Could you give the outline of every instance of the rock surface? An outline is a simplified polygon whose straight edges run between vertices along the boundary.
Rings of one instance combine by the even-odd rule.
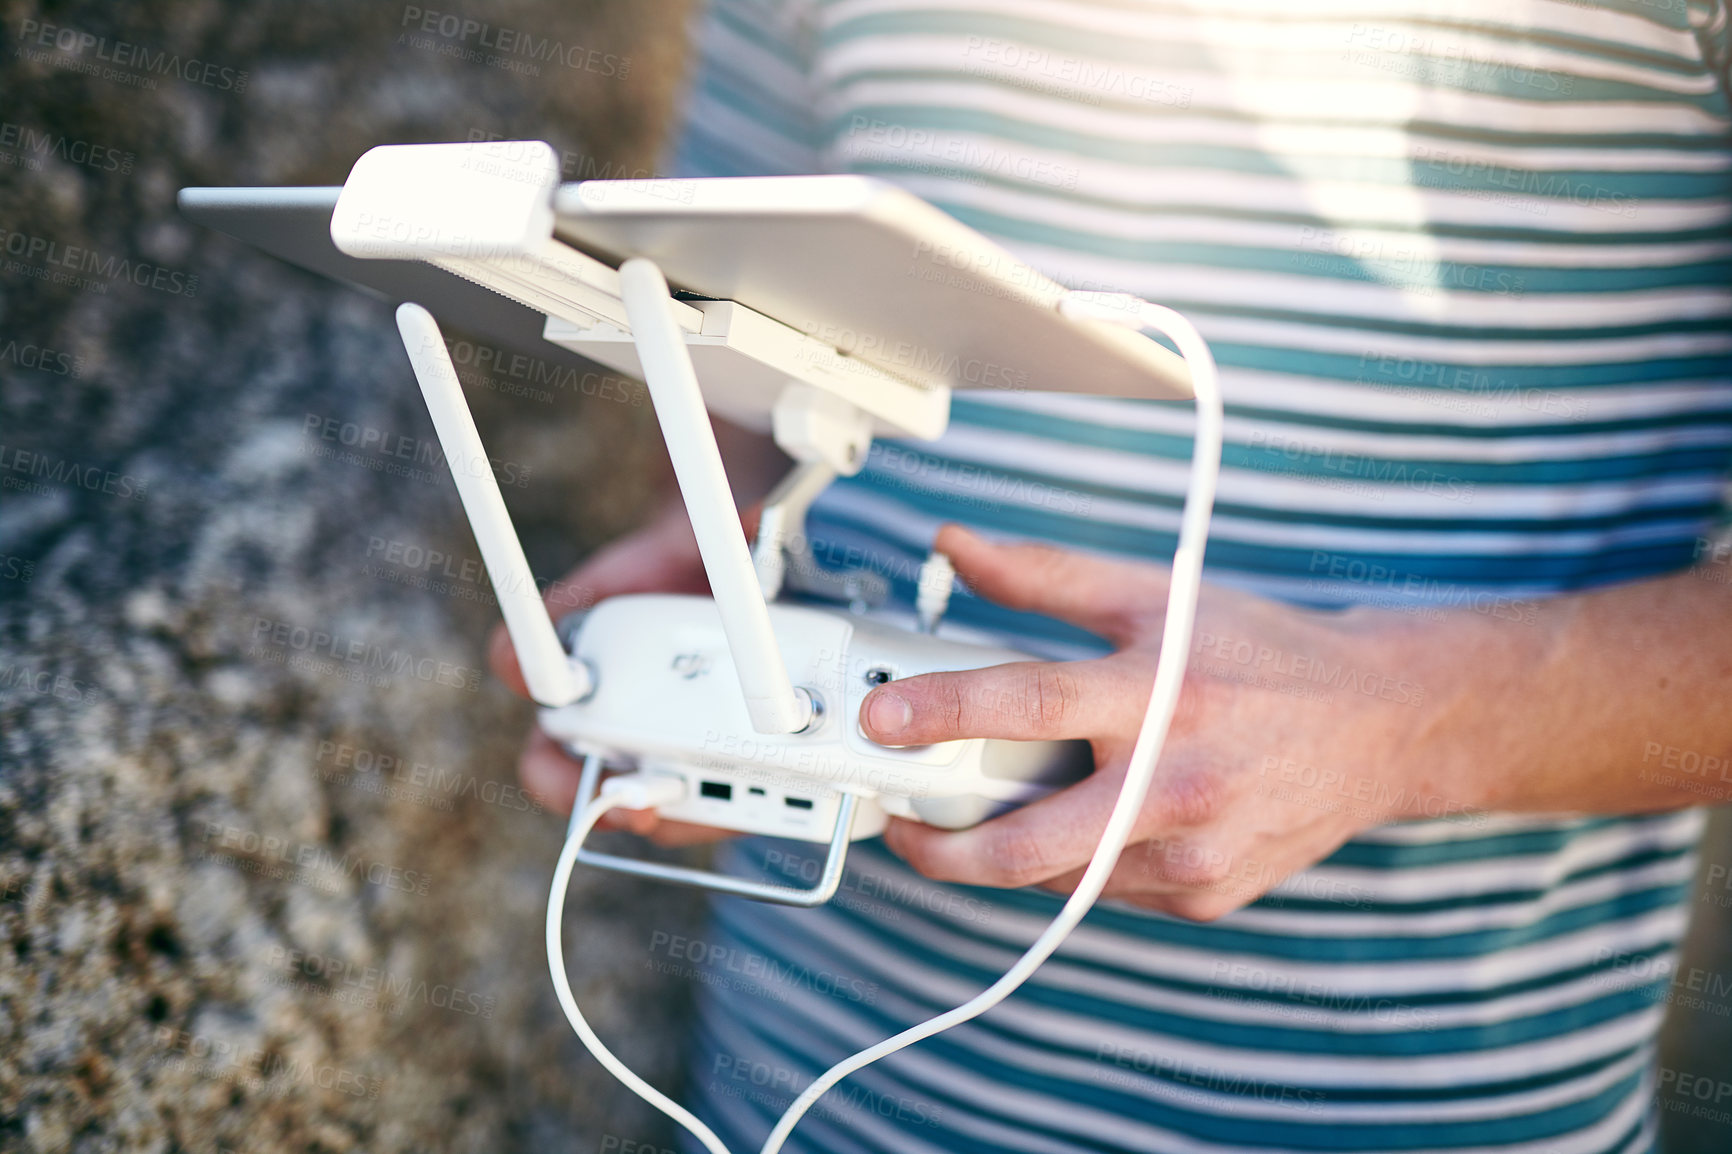
[[[568,176],[648,173],[684,54],[681,3],[490,4],[485,20],[518,36],[520,51],[477,62],[437,30],[401,40],[408,6],[301,0],[241,5],[165,1],[5,7],[0,149],[0,834],[0,1149],[38,1151],[489,1151],[603,1148],[606,1136],[670,1144],[654,1116],[582,1054],[552,999],[541,943],[542,907],[564,824],[517,789],[513,760],[531,713],[479,670],[494,609],[448,475],[422,453],[433,435],[385,306],[182,222],[173,195],[185,184],[336,184],[373,143],[494,136],[548,138],[567,152]],[[484,435],[510,471],[507,491],[539,574],[553,576],[642,516],[660,448],[636,385],[596,376],[526,393],[520,378],[464,366]],[[599,1030],[660,1085],[678,1083],[677,1042],[690,991],[643,972],[649,934],[692,926],[697,907],[679,892],[582,879],[570,905],[572,968]],[[569,49],[562,63],[520,49],[550,39]]]

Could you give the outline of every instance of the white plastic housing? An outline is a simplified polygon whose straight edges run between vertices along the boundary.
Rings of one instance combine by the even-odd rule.
[[[880,833],[885,813],[909,817],[948,828],[961,828],[1078,780],[1093,767],[1087,743],[969,740],[906,748],[880,747],[858,729],[859,710],[879,671],[893,680],[924,673],[975,668],[1033,659],[1022,653],[904,632],[840,612],[781,604],[768,607],[781,655],[795,683],[818,693],[826,711],[812,731],[798,734],[758,734],[746,712],[716,604],[698,596],[649,594],[615,597],[602,602],[583,619],[574,653],[596,670],[597,691],[582,703],[541,711],[542,730],[578,755],[599,754],[614,766],[680,773],[688,782],[685,800],[659,810],[664,817],[746,832],[821,842],[828,839],[839,789],[871,800],[856,820],[855,839]]]
[[[432,259],[437,258],[484,259],[535,253],[553,234],[552,196],[559,179],[558,159],[550,145],[537,141],[380,146],[368,151],[356,163],[338,199],[330,224],[332,241],[341,252],[356,258]]]
[[[530,695],[541,705],[562,705],[587,695],[591,687],[587,668],[571,661],[560,644],[513,525],[437,323],[423,307],[407,301],[396,312],[399,330],[491,581]]]
[[[790,682],[778,650],[756,574],[692,362],[669,306],[673,303],[666,282],[651,261],[631,260],[620,267],[621,296],[633,327],[646,381],[733,657],[745,703],[755,729],[768,735],[806,730],[812,717],[812,704]]]

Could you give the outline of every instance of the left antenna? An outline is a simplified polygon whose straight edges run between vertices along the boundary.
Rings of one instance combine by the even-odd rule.
[[[530,696],[542,706],[559,707],[584,699],[595,688],[588,666],[567,656],[544,604],[508,512],[437,323],[425,307],[405,301],[395,313],[399,330],[490,578]]]

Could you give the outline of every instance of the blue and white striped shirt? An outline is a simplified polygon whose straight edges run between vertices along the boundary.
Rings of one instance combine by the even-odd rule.
[[[1732,451],[1732,132],[1725,0],[713,0],[696,33],[697,64],[672,167],[684,176],[846,171],[876,174],[918,193],[1066,284],[1131,292],[1185,311],[1216,351],[1227,410],[1225,462],[1208,556],[1211,580],[1314,605],[1372,604],[1415,615],[1463,605],[1524,628],[1534,598],[1681,569],[1720,514]],[[1105,903],[1017,996],[987,1016],[851,1077],[797,1131],[789,1150],[931,1152],[1511,1151],[1562,1154],[1652,1149],[1651,1066],[1671,961],[1686,922],[1697,813],[1623,818],[1447,818],[1373,828],[1244,910],[1205,926]],[[1007,967],[1057,911],[1055,896],[938,885],[871,843],[860,846],[839,899],[816,912],[718,902],[688,1096],[735,1149],[754,1148],[793,1093],[834,1060],[971,996]],[[1190,452],[1188,406],[1010,389],[957,394],[951,431],[936,444],[881,444],[860,476],[834,486],[812,514],[819,553],[852,549],[892,577],[902,598],[939,522],[1131,557],[1171,556]],[[1054,656],[1099,650],[1099,641],[1057,623],[958,598],[953,619]],[[749,841],[730,849],[735,870],[800,873],[806,852]],[[1358,691],[1326,671],[1305,692]]]

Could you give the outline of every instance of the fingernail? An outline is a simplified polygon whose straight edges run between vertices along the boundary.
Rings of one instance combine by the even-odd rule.
[[[887,736],[902,732],[911,724],[913,717],[911,705],[904,697],[892,691],[878,690],[872,694],[867,703],[867,726],[872,732]]]

